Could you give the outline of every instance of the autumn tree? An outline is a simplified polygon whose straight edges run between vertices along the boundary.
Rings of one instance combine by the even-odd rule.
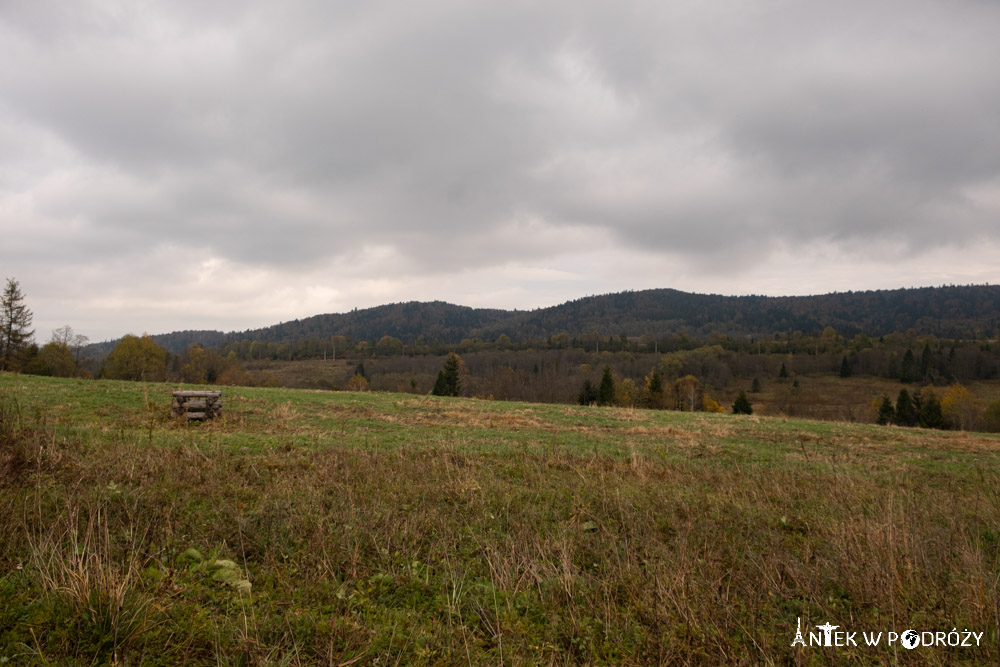
[[[990,432],[1000,432],[1000,398],[989,403],[984,411],[983,420],[983,427]]]
[[[952,428],[963,430],[970,430],[975,426],[978,416],[978,410],[971,392],[961,384],[955,383],[946,390],[941,401],[942,412],[945,420]]]
[[[703,400],[703,408],[705,412],[722,414],[725,413],[725,408],[713,398],[705,396]]]
[[[222,357],[215,349],[206,349],[196,343],[191,343],[180,359],[180,373],[182,381],[195,384],[216,384],[232,362]]]
[[[631,407],[635,406],[639,397],[639,392],[634,382],[631,378],[626,378],[614,383],[614,405],[621,407]]]
[[[402,341],[397,338],[386,335],[380,338],[375,347],[376,352],[381,356],[386,356],[396,354],[402,354],[404,350],[404,345]]]
[[[33,317],[32,313],[25,304],[25,297],[16,280],[8,278],[0,300],[0,370],[19,370],[22,354],[31,343],[34,331],[30,329]]]
[[[560,333],[554,335],[549,338],[549,346],[554,349],[565,349],[570,347],[571,341],[570,336],[566,333]]]
[[[89,338],[84,335],[76,334],[71,326],[67,324],[53,331],[50,341],[61,343],[67,347],[73,354],[75,368],[74,373],[79,375],[83,351],[89,342]]]
[[[348,382],[347,389],[350,391],[360,392],[367,391],[369,387],[369,383],[365,378],[365,377],[359,374],[355,374]]]
[[[687,375],[675,381],[674,390],[677,409],[683,411],[699,411],[703,410],[703,389],[700,381],[695,377],[691,375]]]
[[[645,407],[657,409],[661,409],[665,406],[664,387],[661,377],[657,371],[653,369],[650,374],[645,377],[645,382],[642,393],[642,402]]]
[[[137,381],[165,381],[168,352],[149,337],[146,333],[141,337],[129,334],[122,338],[105,361],[100,374],[104,378]]]
[[[51,341],[42,347],[24,366],[23,371],[29,374],[56,377],[73,377],[76,370],[76,364],[71,350],[63,343],[56,341]]]
[[[840,342],[840,337],[836,330],[831,325],[824,328],[821,334],[820,341],[823,352],[836,352],[841,347]]]

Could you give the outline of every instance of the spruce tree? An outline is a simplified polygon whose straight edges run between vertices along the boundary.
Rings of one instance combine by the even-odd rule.
[[[851,376],[852,374],[850,363],[846,355],[844,355],[840,367],[840,372],[839,374],[841,378],[846,378]]]
[[[597,397],[597,401],[598,405],[611,405],[614,401],[615,387],[613,378],[609,366],[605,366],[600,384],[598,388]]]
[[[597,391],[590,379],[585,379],[582,389],[578,397],[578,403],[581,405],[587,406],[596,402],[597,398]]]
[[[447,384],[445,379],[443,370],[438,372],[438,374],[432,390],[432,395],[439,396],[445,396],[449,395],[447,392]]]
[[[732,407],[733,414],[740,414],[751,415],[753,411],[751,404],[744,390],[741,390]]]
[[[883,396],[881,404],[878,411],[877,423],[880,425],[886,425],[894,421],[895,414],[895,410],[891,401],[887,396]]]
[[[908,391],[904,388],[900,392],[897,398],[895,410],[895,423],[902,426],[915,426],[917,423],[917,413],[912,399]]]
[[[919,425],[924,428],[940,429],[944,428],[944,419],[941,404],[934,393],[930,392],[921,406],[918,419]]]
[[[917,382],[920,378],[920,373],[912,350],[908,348],[905,353],[899,371],[899,378],[901,382],[906,383]]]
[[[432,392],[433,395],[444,396],[458,396],[461,390],[461,367],[462,363],[459,356],[453,352],[448,355],[442,369],[439,373]]]
[[[656,409],[662,408],[664,404],[664,388],[662,380],[658,372],[654,369],[645,378],[645,385],[643,391],[643,406]]]
[[[925,343],[923,351],[921,355],[920,370],[920,374],[921,378],[927,378],[930,374],[934,367],[934,360],[933,353],[930,347],[929,343]]]

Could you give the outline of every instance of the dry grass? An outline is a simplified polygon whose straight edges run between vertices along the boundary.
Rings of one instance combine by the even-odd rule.
[[[33,659],[140,662],[147,664],[746,664],[982,664],[996,661],[1000,562],[1000,478],[996,438],[763,419],[523,406],[477,401],[439,401],[383,395],[355,396],[252,392],[228,398],[225,422],[190,428],[166,424],[108,429],[107,433],[43,431],[56,456],[26,468],[0,495],[0,572],[0,634],[0,658],[33,650]],[[804,649],[790,647],[798,617],[811,626],[828,621],[858,630],[971,630],[987,632],[982,648],[972,650]],[[241,596],[202,566],[215,558],[231,559],[253,584],[252,596]],[[309,446],[243,447],[236,436],[258,437],[254,424],[275,421],[275,438],[306,438]],[[109,619],[112,641],[80,640],[79,610]],[[364,446],[366,436],[388,426],[408,445]],[[544,446],[509,447],[507,438],[556,438]],[[85,603],[97,589],[111,603],[91,612]],[[200,562],[183,557],[193,547],[205,556]]]
[[[63,597],[78,619],[80,633],[88,635],[98,654],[108,653],[114,665],[131,648],[137,639],[154,625],[153,598],[140,588],[139,580],[142,563],[135,547],[145,542],[145,536],[133,534],[139,520],[129,521],[131,548],[120,558],[113,547],[108,518],[100,507],[91,506],[83,508],[71,507],[44,532],[34,535],[27,531],[26,538],[30,551],[30,571],[37,573],[37,579],[45,592]],[[37,522],[29,521],[34,529],[41,529]]]

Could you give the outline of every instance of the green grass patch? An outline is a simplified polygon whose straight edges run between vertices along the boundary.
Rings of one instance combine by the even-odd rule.
[[[0,664],[601,664],[980,664],[996,662],[1000,571],[1000,440],[988,435],[798,420],[453,399],[397,394],[223,388],[223,418],[200,425],[169,418],[171,385],[62,380],[0,374]],[[971,649],[826,649],[791,647],[799,617],[808,628],[829,621],[853,630],[984,631],[982,646]]]

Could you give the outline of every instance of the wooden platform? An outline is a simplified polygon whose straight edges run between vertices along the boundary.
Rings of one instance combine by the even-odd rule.
[[[176,391],[172,393],[171,417],[185,417],[189,420],[201,420],[210,419],[220,416],[222,411],[221,390],[208,390],[200,391],[193,390],[189,391]]]

